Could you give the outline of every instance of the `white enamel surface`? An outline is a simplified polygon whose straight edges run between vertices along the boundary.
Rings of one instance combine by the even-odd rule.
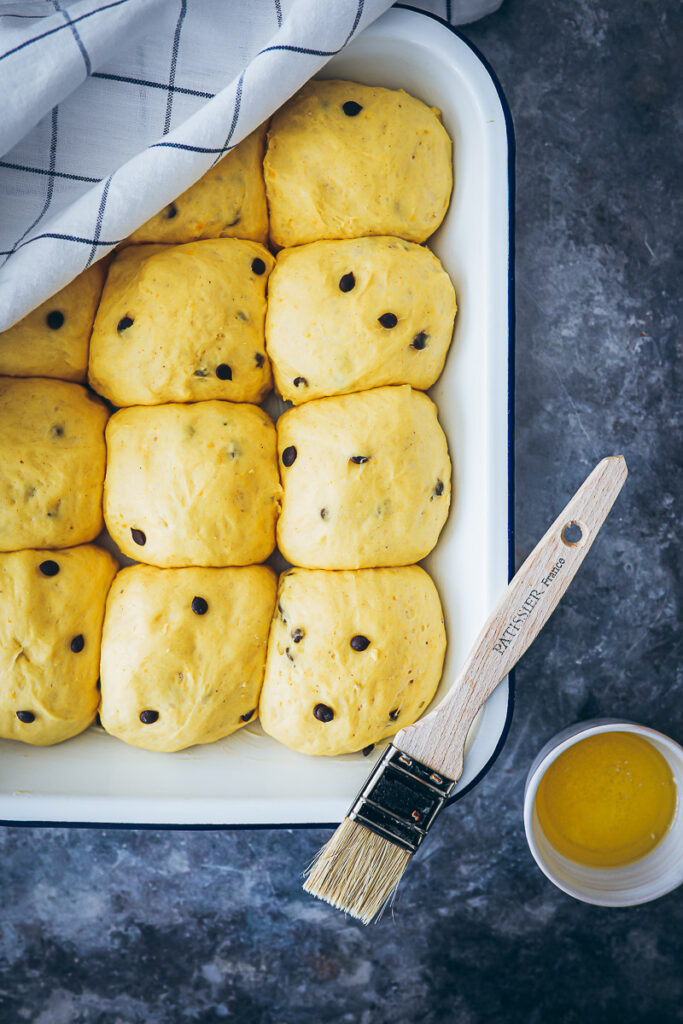
[[[452,203],[444,224],[430,244],[454,280],[459,306],[454,342],[444,373],[433,391],[455,465],[455,491],[451,514],[438,546],[424,564],[437,583],[445,610],[449,647],[439,696],[445,694],[469,648],[508,579],[508,225],[507,132],[500,100],[488,72],[467,45],[442,25],[418,13],[392,9],[369,28],[342,54],[330,61],[322,75],[403,88],[442,110],[444,122],[455,143],[456,182]],[[174,824],[262,824],[336,822],[343,817],[379,753],[315,759],[299,755],[264,736],[257,723],[220,742],[171,755],[148,752],[127,746],[94,727],[81,736],[53,748],[35,748],[0,740],[0,820]],[[471,739],[459,790],[470,782],[486,767],[505,729],[509,688],[506,680],[487,702]]]
[[[622,720],[601,718],[569,727],[558,734],[539,752],[530,769],[525,789],[524,814],[525,830],[530,849],[539,867],[554,884],[570,895],[582,901],[603,906],[630,906],[650,901],[664,895],[683,883],[683,810],[680,803],[683,790],[683,748],[669,737],[652,729]],[[610,731],[628,731],[649,740],[669,763],[677,786],[678,798],[675,816],[668,832],[650,854],[634,863],[617,869],[593,868],[579,865],[556,852],[546,838],[540,825],[535,805],[535,796],[544,773],[561,753],[577,742],[587,737]]]

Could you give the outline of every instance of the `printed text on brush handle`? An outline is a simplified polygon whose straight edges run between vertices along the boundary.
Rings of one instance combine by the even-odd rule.
[[[616,456],[602,460],[586,480],[518,571],[490,616],[467,658],[455,683],[440,705],[419,722],[400,731],[393,741],[396,747],[452,779],[457,779],[462,772],[464,748],[468,730],[479,708],[530,646],[557,605],[581,564],[626,479],[627,469],[623,457]],[[578,524],[581,532],[580,540],[573,541],[562,535],[569,524]]]

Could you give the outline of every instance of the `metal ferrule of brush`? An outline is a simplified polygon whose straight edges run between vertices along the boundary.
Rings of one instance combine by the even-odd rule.
[[[347,817],[360,823],[375,833],[410,852],[415,853],[455,785],[454,781],[435,771],[390,744],[380,759],[354,803]]]

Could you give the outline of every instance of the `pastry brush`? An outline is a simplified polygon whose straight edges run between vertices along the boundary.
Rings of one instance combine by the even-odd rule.
[[[466,738],[479,709],[532,643],[559,602],[583,560],[609,512],[628,474],[622,455],[603,459],[594,469],[513,578],[485,624],[447,696],[430,713],[416,723],[399,731],[377,764],[343,821],[308,869],[304,890],[368,924],[378,915],[394,895],[410,859],[422,843],[462,773]]]

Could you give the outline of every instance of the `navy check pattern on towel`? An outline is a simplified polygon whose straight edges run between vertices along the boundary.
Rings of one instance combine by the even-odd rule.
[[[4,330],[75,277],[193,183],[263,121],[390,4],[390,0],[20,0],[0,3],[0,94],[4,113],[0,121],[0,330]],[[421,0],[418,5],[456,23],[472,19],[497,7],[501,0]]]

